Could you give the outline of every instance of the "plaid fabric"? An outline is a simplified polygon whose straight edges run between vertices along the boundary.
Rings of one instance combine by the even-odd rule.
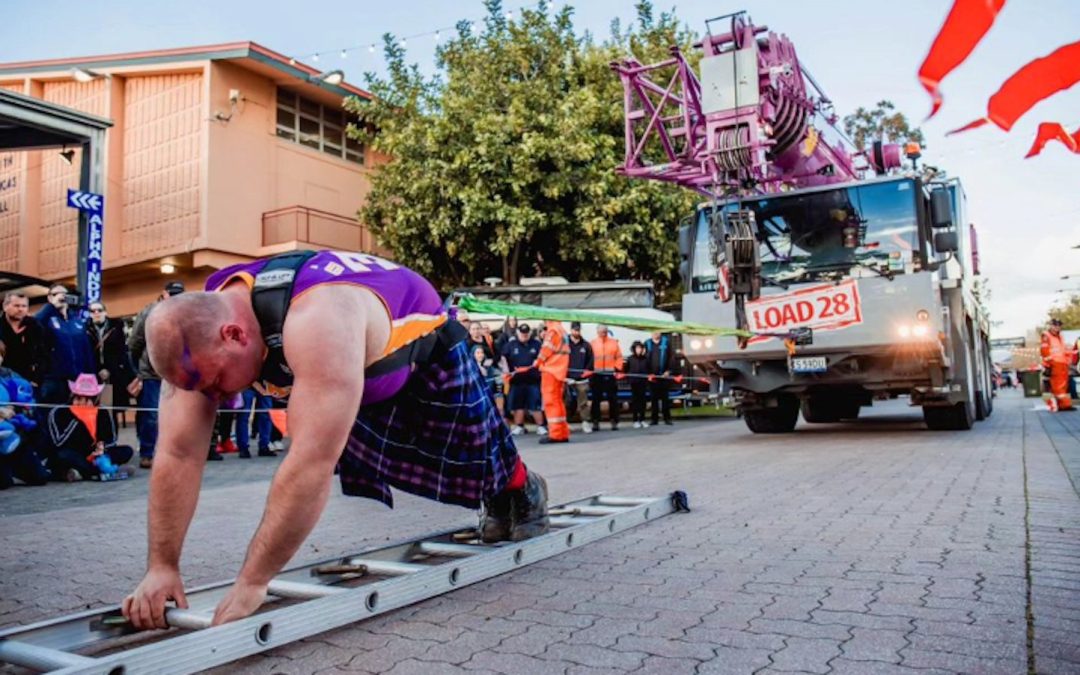
[[[392,507],[391,486],[426,498],[477,509],[483,498],[501,492],[515,468],[518,454],[509,429],[499,414],[489,393],[489,387],[464,341],[447,350],[440,344],[426,365],[419,366],[398,394],[386,401],[361,408],[340,461],[340,478],[344,494],[376,499]]]

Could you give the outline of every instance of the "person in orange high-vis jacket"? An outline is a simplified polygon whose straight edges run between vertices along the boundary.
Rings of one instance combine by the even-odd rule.
[[[611,429],[617,431],[620,411],[616,375],[623,369],[623,354],[618,340],[608,335],[607,325],[599,324],[596,329],[597,337],[590,342],[594,355],[595,372],[590,383],[593,396],[591,414],[593,426],[599,429],[602,398],[608,400]]]
[[[570,433],[564,398],[565,384],[569,368],[570,352],[566,335],[561,322],[548,320],[546,324],[544,340],[535,365],[541,371],[541,387],[542,403],[548,426],[548,434],[539,440],[540,444],[568,442]]]
[[[1043,361],[1043,367],[1049,370],[1049,378],[1050,392],[1052,397],[1051,408],[1059,410],[1072,410],[1073,408],[1068,386],[1070,375],[1070,366],[1077,362],[1077,352],[1067,346],[1061,333],[1062,322],[1057,319],[1052,319],[1048,330],[1042,334],[1040,350]]]

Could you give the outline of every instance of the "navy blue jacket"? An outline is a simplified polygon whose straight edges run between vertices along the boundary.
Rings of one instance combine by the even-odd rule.
[[[522,373],[514,374],[515,368],[531,367],[535,362],[541,348],[540,342],[533,337],[524,343],[515,337],[507,342],[503,350],[503,355],[506,359],[511,377],[511,384],[538,384],[540,380],[539,371],[535,369]]]
[[[68,314],[69,318],[65,320],[58,310],[51,305],[47,305],[34,316],[43,329],[45,341],[50,357],[50,363],[44,374],[46,378],[62,378],[73,381],[79,373],[96,373],[95,360],[86,331],[86,319],[77,315],[77,310],[69,307]]]
[[[673,371],[673,356],[668,336],[662,334],[658,346],[651,338],[645,342],[649,365],[649,374],[661,374]]]

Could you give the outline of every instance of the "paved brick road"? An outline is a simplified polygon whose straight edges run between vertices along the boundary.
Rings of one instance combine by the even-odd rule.
[[[924,431],[916,414],[896,402],[879,406],[859,424],[806,426],[794,436],[751,436],[740,421],[695,422],[647,430],[595,434],[554,450],[523,442],[525,459],[547,476],[556,502],[594,493],[661,494],[677,487],[688,491],[695,508],[479,585],[223,668],[220,672],[281,673],[339,672],[439,673],[770,672],[849,673],[977,672],[998,673],[1078,673],[1080,663],[1080,413],[1048,415],[1010,391],[998,399],[994,417],[967,434]],[[0,626],[24,623],[92,606],[116,603],[140,577],[145,553],[145,478],[125,484],[62,485],[0,492]],[[230,460],[211,467],[182,565],[189,585],[232,577],[261,510],[274,460]],[[468,522],[468,513],[401,495],[397,510],[337,496],[297,561],[311,561]]]

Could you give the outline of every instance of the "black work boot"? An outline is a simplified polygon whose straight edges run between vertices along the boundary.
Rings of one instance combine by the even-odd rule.
[[[548,492],[545,478],[530,470],[527,474],[526,486],[521,490],[512,491],[513,503],[513,522],[509,539],[513,541],[520,541],[542,535],[548,532],[550,526],[547,511]]]
[[[509,540],[512,528],[513,495],[521,491],[504,490],[498,494],[484,500],[484,511],[479,528],[482,541],[486,543],[492,543]]]

